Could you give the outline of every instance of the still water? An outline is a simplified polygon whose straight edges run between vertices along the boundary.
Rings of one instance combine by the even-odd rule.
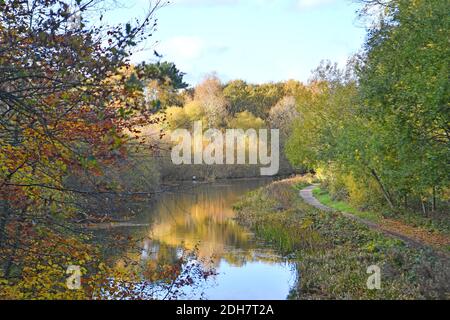
[[[236,299],[240,300],[253,299],[272,299],[277,300],[286,299],[296,280],[295,266],[279,255],[266,243],[257,240],[251,232],[233,220],[235,213],[231,206],[245,193],[268,183],[270,180],[255,179],[251,180],[238,180],[205,184],[190,184],[179,191],[162,195],[137,222],[149,225],[138,233],[145,233],[139,260],[148,262],[169,260],[179,256],[180,252],[187,250],[196,250],[196,261],[206,270],[214,270],[214,275],[206,279],[197,286],[183,290],[184,298],[199,299]]]

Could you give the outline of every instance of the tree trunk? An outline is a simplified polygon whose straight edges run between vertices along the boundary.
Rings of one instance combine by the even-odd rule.
[[[433,192],[432,207],[432,212],[435,212],[436,210],[436,187],[433,187]]]
[[[15,233],[14,244],[12,250],[12,252],[8,258],[8,261],[7,261],[4,273],[5,278],[8,279],[10,276],[13,263],[13,261],[17,252],[18,247],[19,243],[20,231],[20,224],[18,223],[16,227]]]
[[[422,198],[421,200],[422,210],[424,215],[427,216],[427,214],[425,202]]]
[[[373,176],[376,180],[380,187],[387,202],[391,209],[395,209],[393,202],[389,193],[384,186],[381,180],[374,169],[370,169]]]
[[[7,200],[3,200],[2,203],[3,201],[2,209],[0,213],[0,248],[1,248],[3,244],[5,239],[6,227],[10,214],[10,209]]]

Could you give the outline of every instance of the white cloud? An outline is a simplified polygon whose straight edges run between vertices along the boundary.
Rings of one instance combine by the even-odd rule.
[[[238,0],[170,0],[171,3],[183,5],[204,5],[208,6],[213,5],[232,5],[237,4],[242,1]]]
[[[197,6],[229,6],[245,4],[249,3],[258,6],[272,4],[276,3],[280,3],[280,0],[168,0],[172,3],[176,5]],[[286,0],[291,3],[297,0]]]
[[[201,58],[204,54],[220,54],[225,52],[230,48],[222,43],[216,42],[206,42],[203,38],[196,36],[177,36],[161,42],[158,46],[157,49],[159,53],[173,57],[173,55],[183,60],[193,60]]]
[[[173,4],[177,5],[194,6],[230,6],[250,3],[257,6],[263,6],[276,4],[287,5],[293,5],[300,9],[308,9],[317,7],[335,2],[337,0],[287,0],[283,3],[279,0],[168,0]]]
[[[336,0],[297,0],[297,7],[300,9],[308,9],[316,7],[333,3]]]
[[[219,42],[215,42],[207,41],[203,38],[196,36],[175,36],[159,43],[156,47],[157,52],[162,55],[164,60],[175,62],[176,64],[182,71],[187,73],[186,80],[192,83],[196,83],[201,77],[199,73],[203,66],[205,59],[210,59],[218,56],[226,52],[229,48],[229,47]]]
[[[167,55],[171,57],[177,57],[182,60],[191,60],[200,58],[205,49],[206,45],[204,40],[199,37],[191,36],[177,36],[179,37],[174,37],[162,42],[158,47],[159,52],[164,55]]]

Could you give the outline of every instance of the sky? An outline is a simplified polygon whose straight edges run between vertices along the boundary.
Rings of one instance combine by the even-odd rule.
[[[185,81],[194,86],[207,75],[214,72],[225,82],[235,79],[241,79],[251,83],[275,82],[294,79],[306,82],[321,60],[327,59],[336,62],[343,66],[348,58],[362,47],[366,31],[358,20],[356,12],[358,5],[351,0],[172,0],[172,3],[160,9],[156,15],[158,22],[157,30],[146,43],[144,48],[134,54],[132,59],[134,63],[144,61],[151,62],[158,61],[153,53],[154,49],[163,56],[162,60],[174,62],[180,70],[186,73]],[[132,0],[127,2],[126,7],[109,12],[107,16],[108,22],[125,22],[136,17],[142,17],[149,6],[150,0]]]

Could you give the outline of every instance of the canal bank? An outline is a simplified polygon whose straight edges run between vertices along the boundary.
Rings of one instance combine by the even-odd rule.
[[[247,195],[235,205],[238,222],[254,231],[257,236],[275,245],[280,252],[293,258],[297,264],[298,280],[296,289],[292,298],[301,299],[443,299],[449,298],[450,268],[449,260],[436,255],[429,250],[407,246],[402,241],[390,238],[358,222],[347,218],[338,212],[327,212],[313,207],[304,202],[298,195],[298,187],[310,183],[302,178],[274,182]],[[381,270],[381,287],[378,291],[369,289],[367,283],[371,274],[366,273],[375,265]]]

